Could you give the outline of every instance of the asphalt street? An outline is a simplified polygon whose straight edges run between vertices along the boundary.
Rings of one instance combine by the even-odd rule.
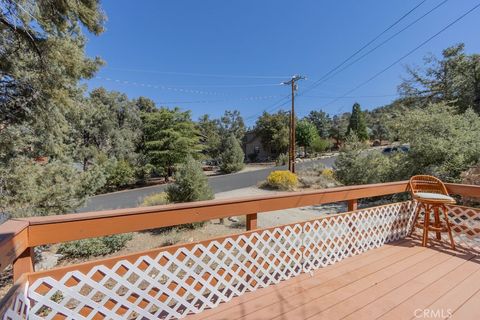
[[[91,197],[83,207],[77,210],[77,212],[97,211],[101,210],[125,208],[137,207],[143,200],[146,196],[164,191],[167,185],[159,185],[127,190]],[[210,185],[215,193],[228,191],[257,185],[258,182],[265,180],[269,173],[275,170],[287,170],[285,165],[280,167],[270,167],[263,169],[232,174],[213,176],[208,178]],[[321,163],[328,167],[332,167],[337,156],[332,157],[298,163],[296,168],[300,169]]]

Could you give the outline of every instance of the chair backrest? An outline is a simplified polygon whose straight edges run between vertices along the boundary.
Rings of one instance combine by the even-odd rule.
[[[446,195],[449,195],[447,190],[445,186],[441,180],[435,177],[427,175],[417,175],[410,178],[409,184],[410,190],[413,194],[420,192],[434,193]]]

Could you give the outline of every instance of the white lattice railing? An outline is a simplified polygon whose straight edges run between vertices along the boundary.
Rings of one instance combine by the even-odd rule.
[[[25,287],[19,291],[7,313],[13,319],[26,318],[27,311],[29,319],[77,318],[86,319],[99,318],[116,319],[120,318],[133,319],[167,319],[182,318],[189,314],[201,312],[207,308],[213,308],[239,295],[286,280],[303,272],[312,271],[380,246],[388,242],[404,238],[410,230],[415,203],[403,202],[349,212],[300,223],[247,232],[242,234],[191,244],[162,248],[138,254],[115,258],[33,274],[29,278],[31,283],[28,287],[28,302],[24,298]],[[480,210],[452,205],[450,214],[456,238],[464,245],[473,248],[478,248],[478,237],[480,233]]]
[[[480,209],[461,206],[448,206],[448,212],[452,226],[452,230],[454,237],[456,243],[468,249],[477,253],[480,253]]]
[[[5,320],[28,319],[30,308],[30,302],[27,298],[28,283],[23,276],[20,281],[16,284],[14,286],[3,300],[4,304],[3,306],[0,306],[0,315],[2,315],[2,319]]]

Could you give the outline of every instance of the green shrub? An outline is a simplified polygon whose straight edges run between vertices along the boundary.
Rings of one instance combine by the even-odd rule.
[[[405,112],[401,121],[396,120],[392,126],[401,142],[409,143],[410,147],[408,152],[397,152],[387,156],[378,152],[364,149],[364,145],[351,136],[335,162],[337,179],[346,185],[375,183],[409,179],[412,175],[421,174],[428,174],[436,176],[445,181],[456,182],[461,180],[461,173],[479,161],[480,157],[480,117],[471,110],[461,113],[456,112],[454,108],[441,104],[432,104],[422,109],[418,108]]]
[[[137,166],[135,170],[135,176],[138,181],[144,183],[151,177],[153,172],[155,171],[155,167],[154,166],[150,164],[146,164],[142,165],[141,164]]]
[[[282,166],[287,164],[289,159],[288,154],[284,153],[283,153],[279,155],[276,160],[276,166]]]
[[[311,148],[313,152],[317,152],[318,153],[323,152],[331,148],[332,146],[332,144],[330,140],[317,137],[317,138],[314,139],[311,145]]]
[[[423,109],[415,109],[405,114],[403,120],[395,123],[401,141],[410,143],[410,149],[404,170],[406,178],[412,175],[424,173],[433,175],[450,182],[460,182],[460,174],[479,161],[480,157],[480,116],[471,109],[459,114],[455,108],[442,104],[433,104]]]
[[[213,192],[208,183],[207,178],[203,172],[200,163],[195,160],[190,156],[188,156],[186,162],[180,166],[175,176],[175,182],[167,187],[166,191],[168,196],[169,201],[177,203],[180,202],[189,202],[213,199]]]
[[[45,164],[39,164],[27,158],[18,157],[13,161],[0,165],[0,212],[4,212],[13,218],[22,217],[51,215],[68,213],[83,205],[86,197],[94,194],[105,182],[103,168],[94,164],[86,171],[78,171],[72,162],[58,160],[51,160]]]
[[[242,149],[236,137],[232,134],[222,141],[222,151],[220,155],[220,170],[224,173],[231,173],[240,171],[244,166],[244,154]]]
[[[366,145],[358,141],[355,136],[351,136],[341,151],[335,162],[335,178],[342,183],[346,185],[353,185],[377,183],[399,180],[404,176],[404,164],[406,160],[406,154],[398,152],[389,156],[384,156],[381,152],[377,151],[366,150]]]
[[[272,171],[267,178],[265,186],[271,188],[281,190],[292,190],[296,188],[298,184],[298,180],[297,176],[289,171],[285,170]]]
[[[131,184],[135,182],[135,175],[136,173],[133,167],[127,161],[123,160],[112,160],[114,161],[109,161],[105,168],[105,172],[107,177],[105,187],[109,189],[113,189],[126,186]]]
[[[159,193],[154,194],[144,197],[143,202],[142,201],[141,206],[151,206],[168,204],[169,202],[168,194],[165,192],[161,192]]]
[[[132,239],[132,234],[119,234],[117,235],[112,235],[103,237],[86,239],[62,243],[58,249],[57,253],[62,254],[64,258],[84,258],[107,255],[120,250],[125,247],[126,243]]]

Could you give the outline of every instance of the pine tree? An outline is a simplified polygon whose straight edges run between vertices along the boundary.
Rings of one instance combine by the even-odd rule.
[[[364,141],[368,139],[368,134],[365,120],[364,115],[359,104],[355,103],[352,108],[352,112],[349,123],[347,133],[347,135],[354,134],[356,134],[358,138],[360,141]]]
[[[186,161],[188,155],[195,156],[201,149],[199,142],[198,132],[194,123],[191,119],[190,112],[184,112],[177,108],[172,109],[160,108],[158,111],[150,113],[144,113],[143,122],[144,124],[143,131],[145,142],[145,153],[150,164],[154,166],[158,174],[161,174],[168,180],[175,165]]]
[[[314,124],[320,137],[324,139],[328,138],[332,125],[332,120],[328,114],[321,110],[319,111],[314,110],[310,112],[306,118],[307,119],[312,123]]]
[[[98,35],[102,32],[105,18],[100,7],[100,1],[28,1],[2,0],[1,4],[0,25],[0,129],[0,212],[8,212],[13,216],[58,214],[73,210],[82,203],[86,196],[94,193],[105,181],[98,167],[92,166],[86,171],[75,170],[71,151],[77,148],[76,141],[71,140],[69,134],[72,130],[71,115],[78,112],[81,106],[85,104],[84,89],[77,85],[79,81],[93,77],[97,69],[103,62],[98,58],[89,58],[85,53],[86,38],[83,34],[85,30],[91,35]],[[37,163],[38,158],[46,159],[47,163]]]
[[[207,178],[203,172],[200,163],[191,156],[187,156],[186,161],[179,168],[175,176],[175,182],[167,188],[168,201],[176,203],[208,200],[213,199],[214,195],[212,190],[208,183]]]
[[[237,139],[233,133],[226,138],[222,142],[222,152],[220,155],[220,159],[221,163],[220,166],[220,170],[225,173],[231,173],[239,171],[244,168],[244,153]]]

